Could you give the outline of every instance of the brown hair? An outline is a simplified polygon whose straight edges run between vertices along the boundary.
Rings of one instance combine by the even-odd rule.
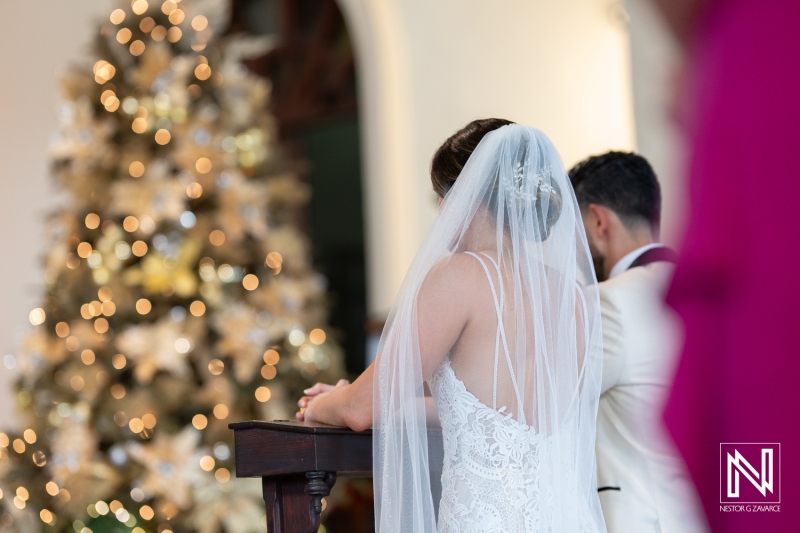
[[[472,153],[486,134],[506,125],[513,124],[512,121],[496,118],[474,120],[451,136],[442,144],[433,157],[431,164],[431,179],[434,190],[440,197],[444,197],[458,177]]]

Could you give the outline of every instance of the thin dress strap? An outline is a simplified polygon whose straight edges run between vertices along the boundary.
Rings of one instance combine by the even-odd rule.
[[[502,316],[498,315],[498,326],[496,332],[495,348],[493,368],[493,387],[492,408],[496,410],[497,408],[497,403],[496,399],[497,393],[498,369],[500,343],[501,339],[500,329],[502,326]],[[494,284],[491,276],[486,266],[481,258],[476,254],[472,252],[465,252],[468,254],[476,258],[481,264],[488,278],[494,301],[496,310],[498,309],[498,300]],[[502,298],[499,304],[499,309],[503,308],[503,303]]]
[[[513,367],[510,356],[510,352],[504,327],[501,323],[501,335],[507,366],[518,403],[519,417],[521,423],[526,424],[526,422],[520,390]],[[481,252],[482,255],[491,261],[494,266],[498,276],[498,282],[500,286],[500,310],[504,309],[504,303],[505,299],[504,290],[504,285],[502,282],[502,274],[498,262],[486,253]],[[497,319],[502,323],[502,316]]]
[[[497,272],[500,285],[500,298],[499,298],[490,272],[486,264],[480,256],[472,252],[465,252],[476,258],[480,263],[488,279],[493,297],[497,316],[498,325],[496,338],[494,362],[493,403],[493,410],[497,408],[496,403],[499,351],[499,346],[501,339],[504,350],[510,376],[518,404],[520,419],[520,423],[526,424],[525,419],[521,395],[514,373],[510,357],[510,352],[503,324],[503,317],[504,295],[503,286],[499,266],[494,259],[487,255],[482,254],[493,263]]]

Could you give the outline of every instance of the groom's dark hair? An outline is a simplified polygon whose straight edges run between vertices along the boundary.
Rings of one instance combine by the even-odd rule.
[[[652,167],[644,157],[634,153],[611,151],[600,155],[592,156],[577,164],[568,172],[581,210],[585,210],[589,204],[598,204],[613,210],[627,226],[637,226],[645,222],[657,230],[660,226],[661,204],[660,186]]]
[[[434,191],[443,198],[453,185],[466,164],[472,153],[486,134],[506,125],[513,124],[512,121],[496,118],[489,118],[475,120],[466,125],[451,136],[442,144],[433,157],[431,164],[431,178]]]

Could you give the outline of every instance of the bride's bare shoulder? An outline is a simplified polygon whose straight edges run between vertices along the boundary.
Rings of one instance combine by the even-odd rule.
[[[427,288],[435,290],[459,290],[463,291],[473,283],[480,272],[481,267],[479,262],[469,254],[465,253],[454,253],[438,261],[431,269],[425,279],[423,285],[423,289]]]
[[[418,303],[420,315],[425,323],[435,324],[439,331],[437,334],[445,334],[448,330],[447,323],[453,326],[452,332],[456,337],[468,319],[474,307],[473,297],[480,264],[473,258],[466,254],[458,253],[444,258],[439,261],[431,268],[421,286],[418,295]]]

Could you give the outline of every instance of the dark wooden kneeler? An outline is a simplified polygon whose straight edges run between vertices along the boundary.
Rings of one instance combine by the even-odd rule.
[[[338,475],[367,477],[372,475],[372,431],[354,432],[348,429],[312,423],[285,421],[247,421],[229,424],[229,428],[234,430],[236,477],[261,477],[267,518],[267,532],[272,533],[314,533],[319,529],[323,497],[328,495]]]

